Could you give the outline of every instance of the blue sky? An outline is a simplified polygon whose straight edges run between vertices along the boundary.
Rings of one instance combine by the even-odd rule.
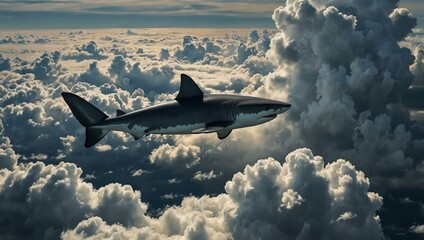
[[[208,1],[171,1],[167,0],[153,1],[141,1],[129,0],[116,2],[112,1],[62,0],[41,1],[33,0],[22,0],[16,1],[2,0],[0,4],[0,29],[42,29],[69,28],[142,27],[207,27],[228,28],[237,27],[256,28],[260,27],[267,28],[274,28],[274,23],[271,18],[271,14],[276,7],[282,5],[283,1],[279,0],[254,1],[246,0],[240,0],[224,1],[220,0]],[[411,10],[418,19],[419,26],[423,26],[424,8],[421,0],[404,0],[399,4]]]

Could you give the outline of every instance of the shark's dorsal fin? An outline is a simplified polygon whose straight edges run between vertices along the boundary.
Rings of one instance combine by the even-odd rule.
[[[118,109],[117,108],[116,113],[117,118],[119,116],[123,116],[121,115],[127,114],[123,111]]]
[[[176,98],[174,99],[178,101],[178,102],[182,102],[186,99],[202,98],[204,94],[198,86],[193,80],[192,78],[185,74],[181,74],[181,81],[180,90]]]

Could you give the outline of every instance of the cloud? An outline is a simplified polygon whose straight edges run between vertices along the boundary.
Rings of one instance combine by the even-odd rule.
[[[122,55],[119,55],[114,57],[110,66],[109,69],[108,69],[111,74],[122,75],[122,76],[128,72],[127,65],[127,63]]]
[[[4,135],[4,126],[2,121],[0,118],[0,168],[12,169],[17,165],[20,155],[15,153],[15,152],[9,138]]]
[[[271,40],[268,31],[266,29],[264,29],[261,36],[257,42],[257,48],[258,52],[261,52],[266,53],[268,49],[269,51],[270,45]]]
[[[415,226],[411,226],[410,230],[412,230],[410,231],[416,234],[424,234],[424,225],[413,225]]]
[[[220,174],[215,174],[213,170],[209,171],[211,172],[202,172],[200,171],[196,172],[194,176],[193,175],[193,180],[199,181],[203,181],[212,179],[216,178],[221,175],[222,175],[222,171]]]
[[[355,239],[363,237],[370,239],[379,239],[381,235],[381,230],[378,218],[374,213],[382,204],[382,198],[375,193],[367,192],[369,182],[362,172],[356,171],[352,164],[344,160],[339,160],[325,166],[322,157],[314,157],[309,149],[298,149],[288,155],[283,165],[273,159],[260,160],[253,166],[247,166],[243,172],[235,175],[232,180],[226,184],[225,188],[230,198],[239,205],[231,214],[230,224],[234,230],[233,236],[238,239],[247,237],[262,238],[276,238],[301,239],[342,237],[346,239]],[[356,214],[355,218],[341,220],[347,211]]]
[[[415,79],[413,83],[414,83],[415,86],[424,86],[424,50],[422,45],[415,47],[414,50],[415,61],[413,65],[411,67],[411,71],[414,75]]]
[[[152,163],[164,166],[183,167],[189,168],[199,163],[200,159],[199,155],[202,150],[197,146],[192,145],[188,146],[181,144],[176,145],[178,146],[172,146],[168,144],[165,144],[154,150],[153,150],[149,158]]]
[[[372,10],[357,2],[352,2],[347,5],[342,1],[323,2],[311,1],[289,1],[274,11],[273,17],[280,32],[271,41],[271,49],[266,55],[272,60],[285,83],[288,91],[287,101],[292,104],[287,119],[292,125],[290,132],[293,139],[293,145],[287,142],[288,148],[295,146],[307,146],[332,160],[340,156],[348,158],[372,177],[395,172],[400,174],[413,166],[413,160],[407,146],[411,140],[410,123],[407,109],[401,107],[401,96],[405,93],[412,82],[413,77],[408,66],[413,63],[413,57],[408,49],[399,47],[398,42],[404,39],[416,22],[406,9],[397,9],[395,4],[389,3],[385,4],[374,1]],[[376,135],[374,140],[382,144],[371,145],[356,137],[364,138],[372,130]],[[272,87],[276,82],[265,82],[263,88],[267,91],[282,88]],[[375,122],[366,130],[365,125]],[[380,128],[380,123],[386,127]],[[371,24],[370,19],[376,20]],[[383,21],[390,18],[390,22]]]
[[[139,35],[139,34],[129,29],[124,33],[127,35]]]
[[[270,62],[268,58],[265,56],[251,55],[244,61],[242,66],[246,69],[248,69],[250,75],[259,74],[265,76],[274,71],[275,67],[272,62]]]
[[[11,69],[11,62],[9,58],[3,58],[3,57],[0,53],[0,72],[2,71],[6,71]]]
[[[0,42],[0,44],[11,44],[15,43],[13,39],[11,37],[7,36],[7,37],[2,39]]]
[[[12,171],[4,169],[0,170],[1,194],[0,208],[2,223],[1,231],[4,236],[15,236],[19,238],[57,238],[64,229],[77,224],[88,216],[93,215],[101,216],[106,222],[119,223],[125,226],[142,226],[146,220],[144,214],[148,206],[140,201],[140,191],[135,191],[129,186],[123,186],[119,184],[111,184],[97,190],[90,184],[85,182],[80,178],[83,171],[74,164],[63,162],[55,166],[38,162],[20,166]],[[23,226],[22,222],[27,222]]]
[[[33,62],[20,61],[21,66],[17,66],[14,70],[21,74],[25,74],[30,73],[34,74],[36,79],[48,82],[52,82],[60,75],[64,73],[64,69],[62,67],[59,63],[59,61],[61,54],[59,51],[55,51],[51,53],[45,53],[43,54]]]
[[[402,40],[406,38],[408,34],[412,33],[412,28],[414,28],[417,24],[417,20],[413,16],[413,15],[408,9],[404,8],[397,8],[393,10],[393,11],[389,16],[392,22],[393,27],[395,35],[397,39],[398,40]]]
[[[418,187],[422,173],[423,137],[421,124],[411,121],[400,97],[406,95],[406,89],[413,80],[407,67],[413,60],[409,51],[399,47],[399,37],[392,33],[395,25],[389,18],[391,5],[373,2],[373,8],[361,8],[356,12],[337,1],[331,4],[310,0],[311,10],[304,1],[297,1],[297,15],[287,7],[289,17],[274,38],[274,32],[258,34],[259,38],[254,44],[249,38],[247,31],[234,34],[229,30],[229,36],[199,32],[209,37],[195,37],[196,29],[191,35],[181,39],[189,31],[179,30],[154,36],[146,35],[146,41],[156,43],[144,45],[141,52],[137,38],[123,34],[123,29],[98,33],[94,30],[72,35],[52,33],[38,37],[24,36],[32,45],[34,39],[42,37],[54,41],[42,46],[48,48],[57,48],[54,44],[58,42],[77,46],[44,55],[34,48],[40,58],[30,59],[34,54],[19,55],[24,59],[10,59],[10,68],[0,73],[3,83],[0,87],[0,112],[3,128],[0,145],[0,155],[6,168],[13,171],[21,164],[24,168],[29,162],[41,162],[59,165],[58,161],[73,162],[84,170],[84,182],[94,184],[91,191],[97,200],[101,188],[115,182],[130,184],[133,192],[110,185],[105,201],[125,205],[112,197],[114,193],[123,198],[139,189],[144,190],[141,205],[149,205],[149,211],[128,221],[121,216],[130,213],[119,210],[118,222],[107,209],[104,217],[91,207],[79,220],[66,221],[52,227],[55,236],[68,229],[63,236],[74,237],[121,235],[150,234],[161,239],[174,236],[216,236],[223,239],[238,236],[284,236],[289,239],[319,232],[322,236],[337,237],[343,224],[349,237],[357,235],[358,224],[365,218],[360,210],[349,207],[337,210],[328,207],[335,195],[326,195],[328,201],[310,205],[310,198],[300,186],[286,186],[271,177],[265,179],[266,184],[244,172],[246,184],[237,183],[240,188],[256,187],[258,193],[241,195],[238,199],[229,198],[230,191],[221,195],[225,181],[249,164],[258,174],[271,164],[254,165],[258,158],[276,157],[305,145],[324,157],[325,163],[334,162],[341,157],[349,160],[369,177],[373,188],[381,194],[390,194],[390,188]],[[275,121],[257,127],[234,131],[226,141],[218,141],[215,135],[189,136],[163,136],[153,135],[136,141],[128,134],[112,132],[95,149],[83,149],[85,133],[60,96],[61,91],[75,92],[113,117],[119,108],[127,112],[173,99],[178,86],[180,72],[190,74],[207,90],[214,93],[222,92],[261,96],[289,102],[294,105],[287,114]],[[259,213],[247,208],[260,202],[260,197],[268,199],[274,210],[273,215],[266,209]],[[187,45],[192,45],[196,49],[181,58],[176,57],[173,43],[178,43],[182,52],[181,40]],[[332,212],[320,218],[307,210],[306,206]],[[375,211],[366,207],[373,219],[366,224],[379,224]],[[129,44],[115,44],[100,37],[105,35]],[[417,225],[402,215],[395,220],[404,222],[408,226]],[[169,59],[160,59],[160,50],[168,48]],[[408,14],[399,13],[401,21],[410,21]],[[135,208],[137,196],[126,201]],[[272,190],[263,190],[269,182],[274,184]],[[70,53],[88,57],[67,58]],[[213,211],[202,205],[207,203],[216,207]],[[297,220],[291,210],[305,217]],[[96,51],[104,57],[97,58],[93,55]],[[386,22],[379,22],[380,16],[385,16]],[[415,63],[419,70],[420,59],[416,58]],[[393,222],[390,216],[382,222]],[[363,206],[358,202],[345,204]],[[381,201],[371,196],[375,204]],[[411,68],[415,76],[420,72]],[[387,216],[387,211],[381,211],[382,216]],[[130,227],[129,222],[139,223]],[[383,186],[388,192],[380,191]],[[413,54],[419,56],[418,50]],[[255,214],[259,219],[253,220]]]
[[[162,48],[159,54],[159,59],[161,60],[165,60],[169,59],[170,55],[169,50],[167,49]]]
[[[34,43],[39,44],[43,44],[50,43],[51,41],[50,39],[46,38],[38,38],[34,40]]]
[[[84,72],[80,74],[79,79],[81,81],[82,81],[98,86],[100,86],[106,83],[111,83],[112,81],[110,77],[101,72],[98,66],[98,61],[93,61],[95,62],[90,63],[89,68]]]
[[[244,63],[244,62],[249,56],[254,55],[257,53],[256,48],[252,47],[247,47],[244,43],[240,43],[237,48],[236,51],[237,54],[236,55],[237,63],[240,64]]]
[[[176,58],[181,60],[185,60],[191,63],[193,63],[197,61],[203,60],[204,57],[206,52],[205,48],[200,44],[196,45],[190,42],[189,42],[185,44],[184,45],[183,49],[179,49],[178,47],[174,54]]]
[[[93,60],[99,60],[106,59],[108,55],[102,54],[106,51],[102,48],[98,48],[96,42],[94,41],[90,41],[89,43],[81,45],[81,47],[76,47],[75,49],[63,54],[62,59],[65,60],[74,60],[78,62],[79,62],[92,59]]]
[[[151,172],[146,170],[140,169],[137,170],[132,173],[133,178],[134,177],[141,176],[144,174],[152,173]]]
[[[89,53],[93,55],[99,55],[102,51],[102,50],[97,48],[97,44],[93,41],[91,41],[87,44],[83,44],[81,48],[79,48],[80,51],[84,51]]]
[[[98,145],[95,147],[97,151],[102,152],[106,152],[112,150],[112,147],[109,145],[105,144],[102,144]]]
[[[3,86],[9,90],[5,90],[3,96],[0,100],[0,106],[4,107],[10,104],[18,104],[22,102],[28,102],[26,103],[34,102],[38,101],[47,97],[48,93],[45,89],[42,82],[38,80],[36,80],[34,74],[28,74],[22,75],[11,72],[2,72],[0,75],[3,80]]]
[[[369,187],[369,182],[362,172],[356,171],[352,164],[344,160],[339,160],[324,167],[323,158],[313,156],[309,149],[299,149],[287,155],[284,165],[273,159],[259,160],[254,166],[246,166],[243,172],[237,173],[232,180],[227,182],[225,188],[227,193],[213,197],[203,196],[199,198],[193,197],[185,197],[180,206],[174,206],[167,209],[156,219],[148,219],[143,226],[124,226],[114,223],[108,223],[97,215],[82,221],[74,228],[62,233],[62,237],[66,239],[96,238],[111,236],[132,237],[136,236],[148,239],[180,237],[184,238],[192,238],[196,236],[202,239],[236,239],[248,237],[261,238],[307,239],[319,237],[323,238],[342,237],[346,239],[357,239],[358,237],[370,239],[378,239],[382,237],[379,219],[375,212],[382,205],[382,198],[377,194],[368,191]],[[135,196],[129,192],[128,196]]]
[[[258,41],[260,37],[257,31],[258,30],[254,30],[250,32],[249,37],[251,42],[256,43]]]
[[[160,93],[174,93],[177,89],[177,85],[174,83],[172,81],[175,75],[173,68],[168,66],[165,64],[161,66],[156,66],[140,67],[141,63],[137,62],[130,67],[127,77],[129,82],[124,82],[120,85],[124,88],[130,90],[136,88],[141,88],[145,93],[151,97],[156,95]]]

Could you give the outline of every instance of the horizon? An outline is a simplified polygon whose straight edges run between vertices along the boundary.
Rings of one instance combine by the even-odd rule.
[[[279,0],[270,0],[262,2],[236,0],[230,1],[198,1],[187,3],[180,1],[169,2],[165,0],[157,1],[140,1],[128,0],[119,4],[111,2],[105,2],[93,3],[87,0],[69,1],[54,0],[50,1],[34,1],[30,0],[12,1],[2,0],[0,4],[0,29],[32,30],[51,29],[79,29],[102,28],[220,28],[276,28],[271,16],[275,8],[281,6],[283,2]],[[420,0],[400,0],[400,7],[409,8],[417,19],[419,28],[423,28],[424,20],[424,7]]]

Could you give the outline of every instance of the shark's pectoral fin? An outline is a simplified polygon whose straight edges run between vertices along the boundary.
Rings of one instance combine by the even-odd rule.
[[[225,129],[218,130],[217,133],[218,138],[222,140],[223,139],[224,139],[230,135],[232,131],[232,129],[225,128]]]
[[[131,134],[134,138],[134,140],[138,140],[144,136],[144,134],[137,133],[133,133]]]

